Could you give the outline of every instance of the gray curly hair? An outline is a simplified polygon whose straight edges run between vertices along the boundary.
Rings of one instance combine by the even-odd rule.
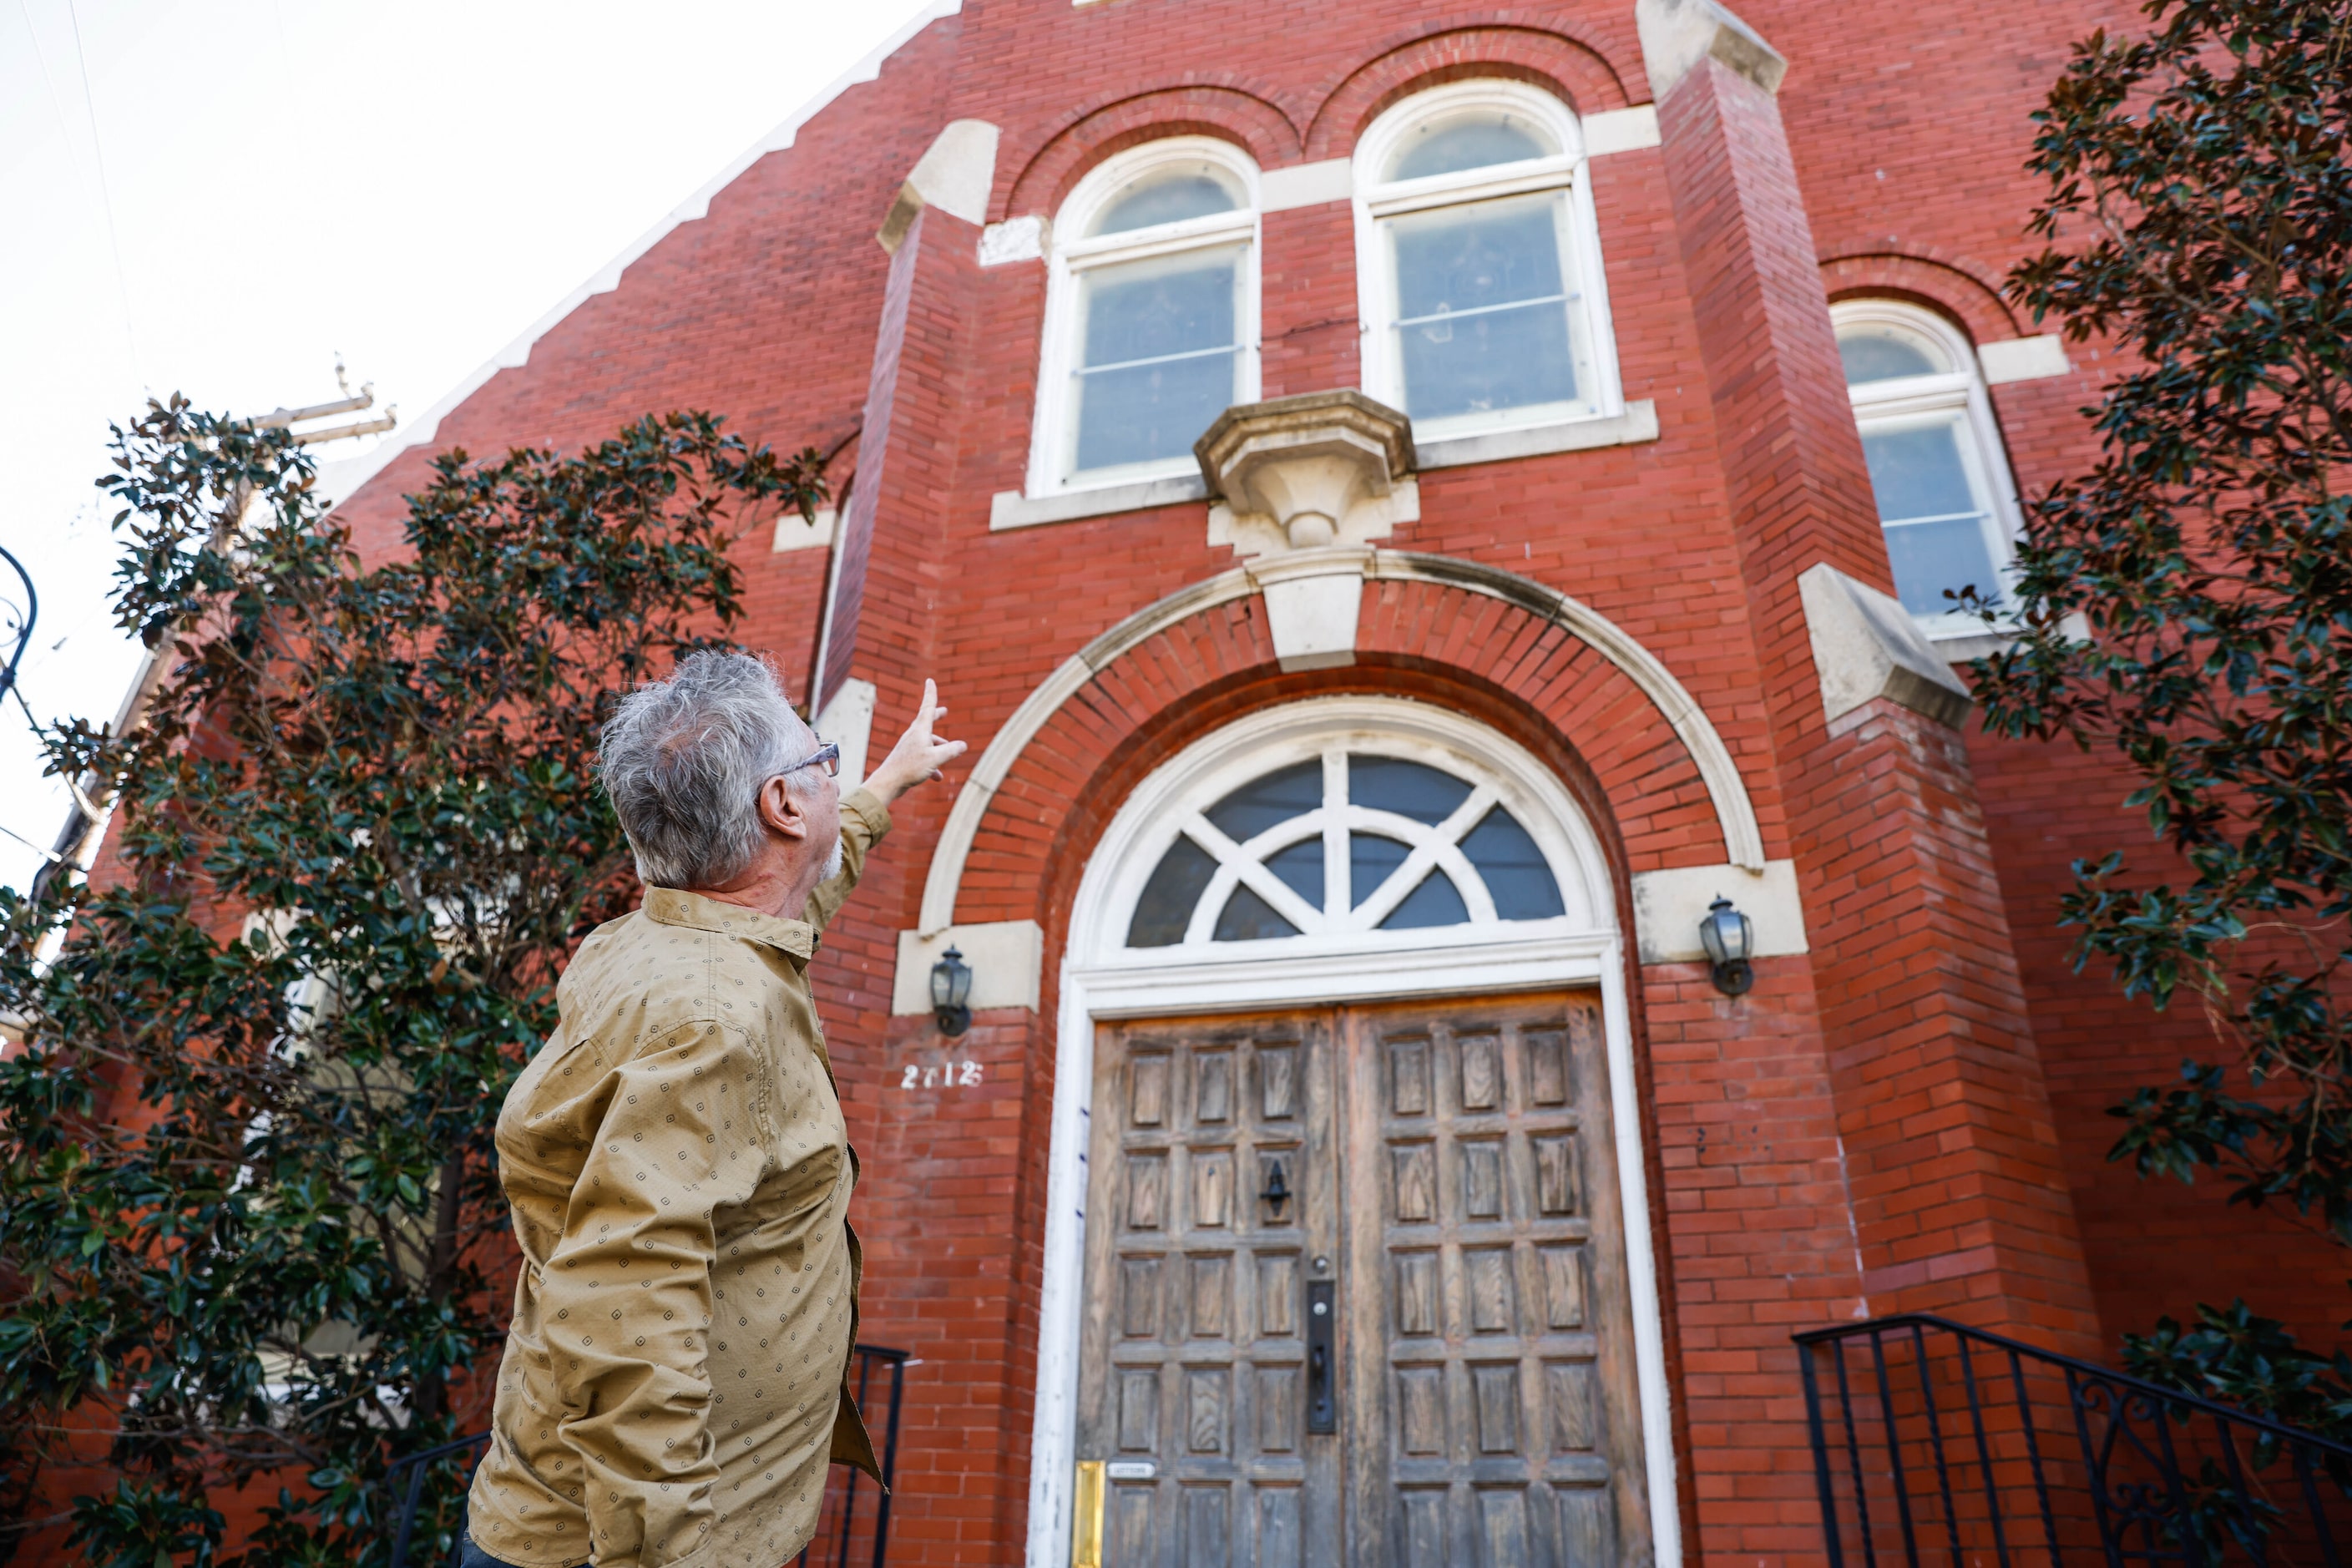
[[[795,713],[774,671],[764,660],[747,654],[705,650],[682,658],[670,679],[640,687],[624,697],[600,734],[600,770],[603,783],[635,856],[638,875],[648,885],[687,889],[722,886],[749,869],[763,841],[755,799],[764,783],[817,749],[814,733]],[[813,789],[817,774],[786,773],[787,787],[799,796]]]

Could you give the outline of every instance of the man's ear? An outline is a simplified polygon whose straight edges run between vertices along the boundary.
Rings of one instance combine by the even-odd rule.
[[[810,824],[801,803],[789,789],[783,777],[780,774],[764,781],[757,797],[757,805],[761,823],[772,833],[793,839],[806,839],[810,835]]]

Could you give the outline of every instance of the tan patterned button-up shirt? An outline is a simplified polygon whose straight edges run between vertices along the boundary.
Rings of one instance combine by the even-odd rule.
[[[813,1536],[831,1458],[874,1467],[871,1447],[844,1381],[856,1324],[860,1255],[845,1217],[856,1172],[805,971],[822,930],[849,892],[889,817],[876,796],[860,789],[843,801],[844,869],[814,895],[802,921],[786,921],[674,889],[649,888],[641,910],[596,930],[561,979],[558,1028],[508,1095],[496,1141],[523,1262],[496,1396],[492,1441],[470,1492],[470,1531],[483,1551],[522,1568],[658,1568],[783,1563]]]

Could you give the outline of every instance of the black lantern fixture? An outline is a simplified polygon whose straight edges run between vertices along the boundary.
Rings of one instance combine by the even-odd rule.
[[[971,1026],[971,1011],[968,1005],[973,973],[957,948],[950,946],[930,970],[929,982],[936,1022],[941,1033],[951,1037],[962,1035]]]
[[[1730,997],[1743,994],[1752,987],[1754,978],[1750,960],[1753,951],[1753,925],[1749,918],[1737,910],[1728,900],[1717,895],[1700,924],[1700,940],[1710,963],[1712,982],[1718,990]]]

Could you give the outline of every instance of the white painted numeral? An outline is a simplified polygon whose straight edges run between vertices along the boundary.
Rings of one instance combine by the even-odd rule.
[[[900,1088],[902,1091],[921,1089],[969,1088],[978,1086],[983,1081],[984,1071],[983,1065],[975,1060],[966,1059],[933,1065],[908,1064],[904,1067]]]

